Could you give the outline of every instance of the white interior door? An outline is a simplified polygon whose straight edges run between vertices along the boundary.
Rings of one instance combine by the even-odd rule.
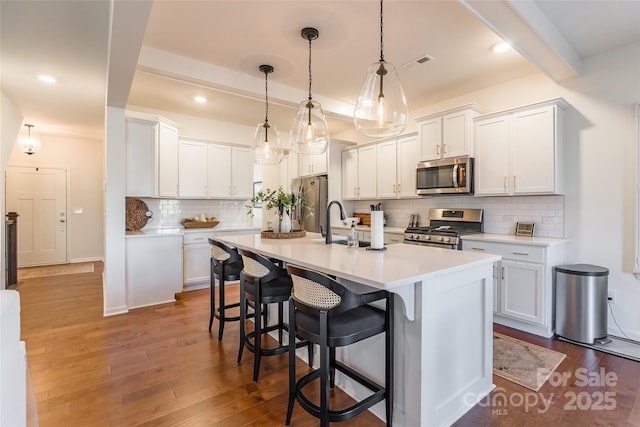
[[[8,167],[6,178],[6,206],[8,212],[14,211],[18,213],[18,252],[17,259],[19,267],[63,263],[67,262],[67,227],[66,198],[67,178],[66,170],[34,167]]]

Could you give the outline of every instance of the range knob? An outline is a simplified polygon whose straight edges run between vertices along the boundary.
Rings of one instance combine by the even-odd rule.
[[[431,236],[429,235],[425,235],[424,240],[431,240]]]
[[[437,239],[438,241],[442,242],[443,241],[443,237],[442,236],[438,236]]]
[[[445,237],[444,240],[444,242],[450,242],[451,238],[450,240],[450,237]]]

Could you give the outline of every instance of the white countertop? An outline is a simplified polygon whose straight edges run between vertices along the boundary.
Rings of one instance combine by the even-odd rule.
[[[222,241],[238,248],[250,250],[291,263],[378,288],[389,290],[468,268],[500,260],[500,256],[496,255],[404,244],[400,243],[386,245],[386,251],[368,250],[364,248],[350,248],[338,244],[326,245],[320,234],[307,232],[307,237],[291,239],[272,239],[262,238],[260,234],[248,235],[225,235],[217,238]]]
[[[550,246],[560,244],[565,244],[570,241],[567,239],[540,237],[531,237],[510,235],[498,234],[483,233],[481,234],[470,234],[461,236],[462,240],[477,241],[504,243],[511,243],[536,246]]]
[[[186,229],[182,227],[150,229],[144,230],[146,229],[135,231],[126,231],[126,237],[148,237],[167,236],[172,235],[181,236],[187,233],[204,232],[223,232],[227,233],[252,231],[256,233],[260,232],[260,227],[234,226],[223,226],[219,225],[211,228],[196,228]]]
[[[406,229],[398,227],[384,226],[383,232],[388,233],[393,233],[404,234]],[[334,225],[332,223],[331,228],[340,229],[350,229],[352,225],[345,225],[341,220],[339,223]],[[359,231],[370,231],[372,227],[365,225],[356,225],[356,229]]]

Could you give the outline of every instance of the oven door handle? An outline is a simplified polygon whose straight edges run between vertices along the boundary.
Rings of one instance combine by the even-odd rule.
[[[458,178],[459,164],[455,164],[452,169],[452,174],[453,186],[454,188],[458,188],[459,186]]]

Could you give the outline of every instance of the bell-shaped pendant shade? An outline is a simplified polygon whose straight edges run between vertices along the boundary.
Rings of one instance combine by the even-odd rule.
[[[405,128],[408,121],[408,109],[405,97],[397,71],[391,63],[384,61],[379,61],[374,63],[369,67],[359,96],[354,111],[354,123],[357,131],[367,136],[378,137],[398,136]]]
[[[279,139],[279,135],[276,126],[267,122],[258,123],[251,148],[251,152],[253,159],[256,164],[267,165],[276,165],[283,159],[284,151]]]
[[[314,100],[306,100],[301,102],[297,114],[294,124],[290,134],[290,142],[293,150],[301,154],[321,154],[325,152],[330,142],[330,137],[328,128],[324,113],[321,104]]]

